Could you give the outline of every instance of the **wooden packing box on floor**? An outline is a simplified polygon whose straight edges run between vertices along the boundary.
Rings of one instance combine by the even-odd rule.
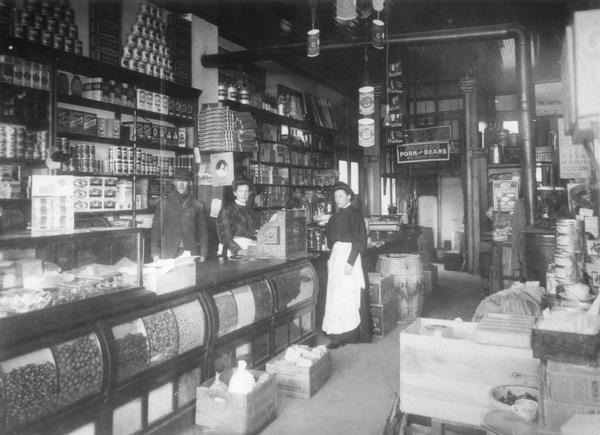
[[[546,396],[554,401],[575,403],[590,406],[600,407],[600,368],[547,361],[545,365],[544,384]]]
[[[372,304],[369,306],[372,322],[372,329],[373,335],[383,337],[396,327],[397,321],[397,307],[396,298],[394,297],[386,303],[380,305]]]
[[[209,388],[214,379],[205,382],[202,386],[197,388],[196,413],[196,424],[200,433],[209,434],[219,434],[246,435],[257,434],[277,417],[277,381],[274,375],[269,374],[269,378],[264,382],[258,385],[248,395],[236,394]],[[266,372],[254,370],[249,370],[256,379]]]
[[[294,365],[284,365],[274,364],[274,362],[284,358],[284,351],[266,363],[266,371],[275,375],[277,379],[277,387],[280,393],[289,397],[309,399],[328,381],[331,375],[331,361],[330,352],[326,353],[310,367],[301,367]]]
[[[469,322],[457,322],[438,319],[419,318],[400,333],[400,404],[403,412],[464,424],[478,426],[481,422],[482,415],[492,409],[488,391],[499,385],[525,385],[538,388],[538,361],[532,357],[530,349],[497,346],[475,343],[474,336],[477,324]],[[452,328],[453,338],[433,336],[426,327],[430,325],[439,325]]]
[[[392,275],[384,276],[378,273],[373,273],[368,273],[369,287],[369,303],[373,305],[379,305],[388,302],[394,296],[394,279]]]

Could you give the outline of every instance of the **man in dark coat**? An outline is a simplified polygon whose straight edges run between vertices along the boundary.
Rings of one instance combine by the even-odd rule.
[[[175,190],[165,198],[161,198],[154,216],[151,237],[151,246],[152,256],[154,261],[160,258],[173,258],[179,255],[184,251],[190,251],[191,255],[200,256],[200,261],[205,261],[208,249],[208,238],[207,217],[204,204],[193,198],[189,188],[192,177],[192,173],[188,170],[177,168],[175,172],[174,184]]]

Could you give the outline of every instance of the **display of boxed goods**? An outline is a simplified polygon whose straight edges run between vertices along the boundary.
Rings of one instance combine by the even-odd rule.
[[[73,176],[59,176],[33,175],[31,178],[31,193],[32,207],[31,224],[32,232],[41,231],[66,230],[72,230],[74,227],[74,201]]]
[[[475,341],[479,343],[505,346],[510,347],[518,347],[527,349],[531,349],[531,331],[535,324],[535,317],[523,315],[513,315],[497,313],[485,313],[482,319],[477,325],[475,333]]]
[[[145,288],[158,294],[162,294],[196,285],[196,257],[183,255],[173,259],[163,259],[144,265],[143,280]]]
[[[328,381],[331,375],[331,360],[330,353],[326,347],[322,345],[314,348],[302,345],[292,345],[286,349],[286,351],[278,355],[266,363],[266,371],[277,375],[277,387],[279,392],[286,396],[298,398],[310,398],[319,391],[322,386]]]
[[[126,191],[125,195],[119,195],[118,182],[123,181],[131,184],[131,180],[119,180],[113,177],[89,177],[73,176],[74,196],[74,210],[77,212],[92,212],[101,210],[124,209],[131,209],[131,207],[126,208],[124,204],[131,204],[131,190],[129,193],[129,199],[126,198]]]
[[[271,217],[258,231],[257,238],[257,244],[248,248],[249,255],[264,258],[288,258],[306,253],[306,210],[302,209],[295,209],[293,210],[277,211]]]
[[[392,299],[394,292],[394,281],[392,275],[384,276],[378,273],[374,273],[368,272],[369,294],[369,300],[370,304],[383,304]]]
[[[277,381],[275,375],[270,373],[245,369],[245,363],[241,360],[228,385],[220,380],[219,376],[206,382],[197,388],[196,401],[196,429],[201,433],[221,433],[245,435],[258,433],[277,417]],[[240,370],[250,375],[251,380],[245,376],[239,381],[233,379]]]
[[[397,308],[396,297],[394,293],[391,299],[381,304],[375,304],[371,303],[369,309],[371,316],[373,328],[373,335],[383,337],[396,327],[397,321]]]
[[[419,318],[400,333],[400,396],[401,410],[406,413],[415,414],[448,421],[476,426],[480,425],[482,415],[490,409],[489,391],[499,385],[523,385],[531,387],[538,387],[538,360],[533,358],[529,349],[481,344],[474,341],[477,323],[436,319]]]
[[[217,104],[203,104],[199,113],[198,128],[198,146],[201,151],[237,151],[237,112],[232,110],[228,107]]]
[[[121,2],[112,3],[92,2],[89,8],[89,56],[93,59],[114,65],[119,65],[121,48]]]

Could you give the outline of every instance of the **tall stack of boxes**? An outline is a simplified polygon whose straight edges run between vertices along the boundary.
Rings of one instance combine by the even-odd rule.
[[[168,18],[167,32],[169,45],[174,61],[173,71],[175,82],[179,83],[186,86],[190,86],[191,82],[191,22],[171,14]]]
[[[378,273],[368,273],[369,287],[369,294],[370,312],[372,320],[373,330],[373,335],[382,337],[388,334],[396,325],[397,319],[396,296],[394,288],[394,280],[393,275],[384,276]]]
[[[89,8],[89,56],[94,59],[113,65],[119,65],[121,53],[121,2],[109,2],[91,1]]]

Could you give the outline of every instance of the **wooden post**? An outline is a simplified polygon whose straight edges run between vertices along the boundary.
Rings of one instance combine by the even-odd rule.
[[[465,176],[466,182],[466,227],[465,231],[467,250],[467,268],[468,272],[473,273],[475,269],[475,237],[474,222],[478,217],[478,212],[475,216],[474,209],[474,198],[472,162],[472,151],[477,145],[477,137],[473,137],[472,128],[473,124],[477,125],[477,118],[475,98],[475,80],[466,76],[461,82],[461,90],[464,94],[465,106],[466,144],[465,154],[466,160],[465,164],[466,168],[466,172]]]

